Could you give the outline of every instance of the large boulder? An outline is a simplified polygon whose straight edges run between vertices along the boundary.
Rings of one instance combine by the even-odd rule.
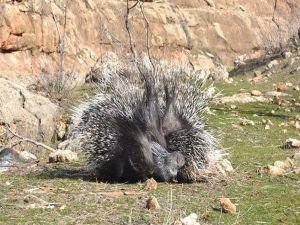
[[[53,103],[48,99],[42,96],[32,93],[22,86],[6,79],[0,77],[0,124],[8,124],[12,129],[16,130],[19,134],[32,139],[42,142],[49,143],[53,137],[55,133],[56,123],[56,119],[59,113],[60,108]]]

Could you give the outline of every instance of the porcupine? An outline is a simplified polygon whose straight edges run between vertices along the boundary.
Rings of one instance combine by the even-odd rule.
[[[97,178],[110,181],[132,181],[143,180],[148,177],[152,176],[159,181],[169,181],[175,178],[178,170],[185,164],[185,159],[181,153],[175,152],[169,153],[165,148],[165,139],[161,132],[161,117],[153,81],[151,78],[151,74],[147,74],[147,70],[144,70],[145,74],[143,74],[144,90],[137,88],[138,84],[130,80],[130,76],[126,76],[126,72],[120,71],[116,74],[110,74],[117,77],[111,77],[110,81],[106,82],[103,89],[110,90],[110,94],[99,94],[88,104],[84,108],[79,114],[81,122],[77,128],[77,132],[82,133],[82,147],[89,155],[89,163],[95,165]],[[123,94],[126,89],[127,93]]]
[[[167,147],[169,151],[177,151],[181,153],[185,156],[186,163],[184,167],[179,170],[178,177],[178,181],[183,182],[188,182],[200,180],[199,173],[201,170],[206,169],[211,161],[216,160],[221,156],[220,152],[217,148],[217,142],[215,137],[207,127],[205,123],[205,117],[203,113],[207,107],[212,98],[217,97],[211,93],[212,87],[204,88],[206,82],[207,76],[203,76],[200,71],[196,71],[186,66],[182,66],[178,67],[174,66],[168,66],[168,68],[163,70],[165,71],[162,83],[163,85],[165,101],[165,105],[162,128],[167,140]]]
[[[163,181],[167,181],[175,177],[179,168],[178,179],[183,182],[198,180],[198,172],[207,167],[213,155],[219,156],[219,152],[216,147],[216,139],[206,127],[203,112],[212,96],[208,93],[210,89],[202,89],[206,79],[201,78],[198,73],[186,67],[169,66],[165,67],[160,65],[154,68],[148,65],[143,68],[144,75],[135,79],[139,82],[129,82],[125,72],[113,73],[112,79],[107,83],[112,95],[104,95],[105,105],[110,106],[109,115],[103,115],[105,122],[101,123],[96,119],[92,120],[92,124],[83,130],[90,130],[90,138],[87,142],[89,146],[93,142],[93,146],[87,147],[91,152],[89,159],[98,166],[99,176],[113,177],[117,180],[129,180],[134,177],[142,178],[152,175]],[[103,134],[102,130],[115,128],[108,131],[114,141],[90,141]],[[125,118],[128,128],[121,132],[115,129],[122,123],[112,123],[117,118]],[[97,112],[98,117],[102,112],[101,101],[97,100],[91,105],[98,106],[99,110],[86,110],[87,114]],[[133,126],[138,126],[133,131],[143,135],[125,135],[123,139],[119,138],[118,134],[131,130]],[[115,144],[124,147],[112,148],[99,148],[102,143]],[[108,124],[108,128],[98,128],[99,134],[92,128],[97,124]],[[166,97],[158,102],[157,95]],[[144,84],[141,92],[139,81]],[[115,168],[119,168],[119,172],[115,172]],[[172,174],[169,171],[173,171],[172,176],[164,174]],[[115,127],[111,124],[120,124]],[[128,121],[132,124],[128,127]],[[185,161],[185,166],[181,168]]]

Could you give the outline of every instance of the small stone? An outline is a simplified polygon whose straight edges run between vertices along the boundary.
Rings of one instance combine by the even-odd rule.
[[[261,72],[262,71],[258,71],[258,70],[254,72],[254,77],[258,77],[262,75]]]
[[[288,148],[300,148],[300,141],[296,139],[290,138],[285,141],[285,146]]]
[[[270,130],[270,125],[268,124],[265,125],[265,130]]]
[[[300,91],[300,87],[299,86],[295,86],[293,89],[293,90],[298,91]]]
[[[220,204],[222,208],[222,211],[225,213],[235,214],[236,212],[236,206],[231,202],[229,198],[225,198],[224,197],[220,198]]]
[[[185,225],[201,225],[197,222],[198,216],[198,215],[194,213],[191,213],[190,215],[182,219],[181,220],[182,224]]]
[[[262,80],[263,76],[262,75],[258,75],[249,80],[251,83],[251,81],[255,83],[260,82],[258,81]]]
[[[281,131],[285,134],[288,132],[286,131],[288,130],[284,129]]]
[[[280,63],[276,60],[273,60],[267,64],[267,69],[270,69],[279,64]]]
[[[267,166],[268,170],[268,174],[272,176],[283,176],[283,175],[285,172],[285,170],[281,168],[276,166],[269,165]]]
[[[63,162],[67,162],[78,161],[78,156],[76,152],[73,152],[69,150],[57,150],[49,155],[49,163]]]
[[[288,94],[282,92],[276,91],[270,91],[263,94],[266,96],[268,96],[275,97],[273,96],[280,97],[288,96]]]
[[[152,179],[148,179],[146,180],[144,190],[147,191],[152,191],[157,189],[157,181],[156,183],[155,179],[151,178]]]
[[[288,89],[286,84],[282,83],[280,83],[277,87],[277,91],[282,92],[288,91],[286,90]]]
[[[218,162],[218,163],[226,173],[233,173],[234,171],[234,170],[230,161],[226,159],[224,159]]]
[[[289,158],[288,158],[284,161],[276,161],[274,162],[274,166],[282,169],[285,170],[293,166],[294,165],[293,161]]]
[[[235,105],[230,105],[231,110],[232,109],[236,109],[238,107]]]
[[[152,196],[147,200],[146,207],[147,209],[151,210],[160,209],[160,206],[157,200],[154,196]]]
[[[260,91],[256,90],[252,90],[251,93],[252,96],[261,96],[262,94]]]
[[[283,56],[285,57],[283,58],[287,58],[285,59],[292,57],[293,54],[290,52],[284,52]]]
[[[298,168],[294,170],[293,173],[296,174],[300,174],[300,168]]]
[[[251,120],[249,120],[245,118],[243,118],[240,124],[244,126],[248,125],[255,126],[255,122]]]
[[[19,154],[20,160],[28,162],[32,161],[36,161],[37,159],[37,157],[31,153],[27,151],[20,151]]]

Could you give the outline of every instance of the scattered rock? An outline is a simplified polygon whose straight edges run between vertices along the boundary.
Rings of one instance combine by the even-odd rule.
[[[37,157],[33,154],[27,151],[21,151],[20,150],[19,155],[21,161],[29,162],[36,161],[37,159]]]
[[[268,171],[268,174],[272,176],[283,176],[283,175],[285,172],[285,170],[281,168],[276,166],[268,165],[267,167]]]
[[[257,102],[261,102],[265,103],[270,101],[266,98],[262,96],[251,96],[251,94],[249,93],[240,93],[230,96],[226,96],[221,98],[217,100],[217,102],[222,104],[229,103],[243,103],[241,104],[248,103]]]
[[[146,207],[147,209],[151,210],[160,209],[160,206],[157,200],[154,196],[152,196],[147,200]]]
[[[251,93],[252,96],[261,96],[262,94],[260,91],[256,90],[252,90]]]
[[[284,84],[288,87],[293,87],[293,84],[289,82],[287,82]]]
[[[294,55],[290,52],[284,52],[283,54],[284,58],[288,59],[289,58],[293,56]]]
[[[73,152],[69,150],[57,150],[57,151],[50,154],[49,157],[49,163],[63,162],[67,162],[78,161],[78,158],[77,153]]]
[[[220,198],[220,204],[222,208],[222,212],[226,213],[235,214],[236,212],[236,206],[231,202],[229,198],[225,198],[224,197]]]
[[[238,107],[235,105],[230,105],[231,110],[232,109],[236,109]]]
[[[279,64],[280,63],[276,60],[273,60],[267,64],[267,69],[270,69]]]
[[[242,117],[241,122],[240,124],[244,126],[248,125],[255,126],[255,122],[251,120],[244,118],[243,119]]]
[[[147,191],[152,191],[157,189],[157,181],[156,183],[155,179],[151,178],[152,179],[148,179],[146,180],[144,190]]]
[[[280,83],[277,88],[277,91],[282,92],[288,91],[287,90],[288,88],[286,84],[282,83]]]
[[[276,161],[274,162],[274,166],[282,169],[285,170],[293,166],[294,164],[293,160],[288,157],[285,161]]]
[[[277,91],[268,91],[270,92],[265,92],[264,94],[265,96],[276,97],[274,96],[279,97],[290,96],[288,94]]]
[[[8,171],[14,167],[18,166],[19,167],[23,166],[26,167],[31,165],[31,163],[35,162],[37,159],[37,157],[31,153],[30,153],[26,151],[16,151],[10,148],[3,148],[0,152],[0,173]]]
[[[190,215],[182,219],[181,220],[182,225],[199,225],[201,224],[197,222],[198,216],[197,214],[193,213],[190,214]]]
[[[26,207],[29,208],[40,208],[44,209],[44,208],[48,209],[52,209],[56,207],[64,208],[67,206],[63,205],[65,204],[59,203],[48,202],[34,195],[28,195],[24,197],[24,203],[26,203]]]
[[[256,83],[263,79],[263,76],[262,75],[258,75],[254,74],[254,75],[255,76],[247,81]]]
[[[290,138],[286,140],[284,146],[284,147],[291,148],[300,148],[300,141],[296,139]]]
[[[295,86],[294,88],[293,86],[293,90],[298,91],[300,91],[300,87],[299,86]]]
[[[12,149],[8,148],[5,148],[0,151],[0,174],[9,170],[11,166],[15,164],[17,162],[16,155],[16,154]]]
[[[293,173],[296,174],[300,174],[300,168],[298,168],[294,170]]]
[[[216,166],[216,167],[219,171],[221,173],[225,176],[228,174],[230,174],[234,172],[234,170],[230,161],[226,159],[222,159],[224,160],[219,161]]]
[[[254,70],[254,77],[261,77],[262,75],[261,71],[256,70],[255,72]]]
[[[288,130],[284,129],[281,131],[285,134],[288,132],[286,131]]]

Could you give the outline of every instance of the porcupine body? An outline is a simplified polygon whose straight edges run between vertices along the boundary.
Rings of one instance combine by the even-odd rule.
[[[87,153],[89,163],[95,166],[97,179],[108,181],[134,181],[143,180],[150,176],[160,181],[169,181],[176,178],[178,170],[184,165],[185,161],[184,157],[181,153],[175,152],[170,153],[165,148],[166,144],[165,139],[161,132],[161,117],[156,94],[151,82],[145,81],[144,90],[135,88],[139,85],[124,76],[123,71],[116,75],[118,79],[117,83],[109,81],[104,89],[109,89],[110,93],[100,94],[98,95],[81,109],[79,115],[81,121],[76,130],[82,134],[82,149]],[[127,92],[124,94],[125,86]],[[148,77],[148,74],[143,75]]]
[[[154,68],[147,64],[143,69],[142,73],[132,82],[131,78],[127,76],[132,71],[123,71],[110,74],[109,82],[101,82],[109,92],[104,91],[102,97],[96,97],[81,115],[82,121],[81,130],[85,132],[83,143],[84,149],[89,155],[89,162],[96,165],[97,177],[103,180],[124,181],[141,180],[151,176],[161,181],[169,181],[178,176],[180,182],[197,181],[199,172],[207,167],[213,156],[220,156],[214,136],[206,126],[203,112],[212,98],[209,89],[204,89],[205,79],[196,72],[187,67],[167,66],[159,64]]]

